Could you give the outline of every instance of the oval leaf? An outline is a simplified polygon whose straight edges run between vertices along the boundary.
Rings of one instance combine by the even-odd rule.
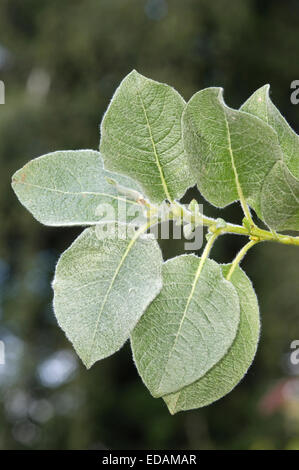
[[[261,201],[262,207],[262,216],[267,225],[276,230],[299,230],[299,136],[294,132],[275,106],[272,102],[269,96],[269,85],[266,85],[255,92],[244,104],[241,109],[258,117],[267,123],[272,126],[277,135],[282,152],[280,161],[276,163],[267,176],[263,185]]]
[[[244,112],[232,109],[226,106],[223,100],[223,90],[219,88],[208,88],[195,94],[188,103],[183,114],[183,133],[185,148],[190,164],[196,175],[198,187],[203,196],[210,202],[218,207],[223,207],[241,198],[241,194],[259,215],[260,209],[260,194],[264,179],[281,155],[281,151],[276,134],[272,128],[259,119]]]
[[[54,309],[59,324],[73,344],[76,351],[86,366],[91,367],[95,362],[116,352],[125,342],[149,303],[153,300],[160,290],[162,285],[162,255],[156,240],[150,235],[144,235],[144,227],[136,232],[127,226],[113,223],[107,224],[109,236],[101,238],[98,233],[99,226],[86,229],[68,249],[62,255],[58,263],[53,284],[54,292]],[[128,229],[128,237],[123,237],[124,229]],[[123,239],[117,236],[118,232],[122,234]]]
[[[177,412],[206,406],[228,394],[240,381],[246,373],[254,358],[256,351],[259,338],[260,328],[260,322],[258,302],[253,288],[249,279],[239,266],[234,272],[231,278],[231,282],[234,286],[238,294],[240,302],[240,322],[237,334],[231,347],[224,357],[198,381],[186,387],[174,394],[167,395],[163,398],[172,414]],[[230,265],[226,265],[222,266],[224,276],[229,272]]]
[[[220,268],[215,261],[208,259],[200,272],[200,258],[193,255],[184,255],[168,261],[163,265],[163,288],[158,296],[151,304],[132,333],[131,341],[134,358],[138,370],[144,382],[154,396],[158,397],[179,389],[193,382],[202,376],[226,354],[235,337],[239,321],[239,302],[237,294],[233,285],[224,279]]]
[[[106,220],[117,220],[120,213],[127,213],[124,222],[136,217],[141,213],[140,205],[135,201],[130,201],[118,193],[116,187],[108,183],[107,178],[115,179],[123,185],[140,191],[140,187],[129,178],[104,171],[102,159],[98,151],[87,150],[80,150],[76,151],[59,151],[47,154],[31,161],[13,175],[12,186],[21,203],[30,211],[37,220],[46,225],[55,226],[90,225],[97,223],[104,216],[103,212],[107,212]]]
[[[299,179],[299,137],[289,125],[278,109],[276,107],[271,100],[269,95],[270,87],[268,84],[259,89],[244,103],[240,109],[258,117],[270,125],[276,132],[282,151],[283,159],[286,165],[293,176]]]
[[[116,92],[104,117],[101,127],[101,137],[100,150],[104,159],[105,167],[110,170],[120,172],[130,176],[140,183],[146,196],[153,202],[160,203],[164,200],[179,199],[195,181],[191,177],[183,146],[181,124],[181,118],[185,103],[182,97],[171,87],[149,79],[133,70],[122,82]]]

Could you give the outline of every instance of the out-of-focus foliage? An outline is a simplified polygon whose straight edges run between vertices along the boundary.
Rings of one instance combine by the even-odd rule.
[[[131,360],[129,348],[86,371],[76,358],[70,345],[56,324],[52,310],[52,293],[50,284],[58,254],[63,251],[80,231],[76,229],[52,229],[41,226],[18,204],[10,188],[10,176],[31,158],[59,149],[97,148],[99,140],[98,126],[114,90],[122,78],[133,68],[154,79],[172,84],[187,100],[196,91],[207,86],[224,86],[229,106],[239,106],[259,86],[271,82],[273,100],[299,132],[299,107],[290,104],[290,83],[298,77],[298,25],[299,5],[298,1],[281,2],[277,0],[234,1],[186,0],[72,0],[44,2],[37,0],[2,0],[0,7],[0,78],[6,84],[6,105],[0,105],[0,340],[4,340],[6,348],[6,366],[0,366],[0,449],[146,448],[191,449],[220,448],[299,448],[299,412],[298,381],[286,377],[299,374],[299,369],[289,364],[290,342],[299,338],[298,248],[269,245],[254,248],[244,263],[258,294],[262,316],[262,337],[256,360],[241,385],[225,398],[206,409],[170,416],[162,400],[153,400],[139,380]],[[229,262],[243,241],[237,237],[225,238],[212,254],[218,261]],[[181,245],[162,241],[165,258],[182,252]],[[232,206],[225,210],[225,218],[234,221],[240,219],[240,207]],[[206,212],[216,216],[219,211],[206,205]],[[274,384],[282,379],[284,386],[277,391]]]

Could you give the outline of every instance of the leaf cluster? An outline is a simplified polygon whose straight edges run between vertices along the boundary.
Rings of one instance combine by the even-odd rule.
[[[270,99],[268,85],[257,90],[238,110],[229,108],[224,102],[222,88],[207,88],[196,93],[188,103],[170,86],[153,81],[133,71],[122,82],[116,91],[101,123],[100,152],[91,150],[61,151],[45,155],[29,162],[13,176],[12,186],[21,203],[43,224],[53,226],[81,225],[87,228],[62,255],[57,265],[53,284],[55,313],[59,323],[87,368],[117,351],[130,338],[135,364],[143,381],[153,396],[163,398],[171,413],[208,405],[231,391],[247,372],[256,352],[260,329],[259,307],[252,284],[239,265],[247,250],[256,243],[267,240],[299,245],[299,238],[277,232],[299,229],[299,137],[290,127]],[[188,234],[199,225],[207,225],[209,229],[208,240],[201,257],[189,253],[164,262],[158,243],[149,232],[150,227],[162,221],[181,218]],[[241,226],[203,217],[194,200],[186,210],[179,202],[186,190],[195,184],[208,202],[220,208],[239,200],[244,212],[244,220]],[[209,257],[214,241],[224,233],[235,233],[248,236],[250,240],[230,265],[220,265]],[[252,209],[269,230],[259,229],[252,219]],[[119,217],[121,206],[125,217]]]

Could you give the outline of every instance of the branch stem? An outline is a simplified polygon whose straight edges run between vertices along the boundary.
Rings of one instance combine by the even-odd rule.
[[[198,276],[199,276],[201,272],[203,267],[206,260],[209,256],[211,250],[215,241],[219,234],[214,232],[208,240],[201,256],[201,257],[198,270]]]
[[[219,220],[207,217],[200,213],[193,213],[185,207],[177,202],[175,202],[170,206],[171,214],[170,218],[186,221],[186,223],[191,223],[195,226],[207,226],[212,233],[216,231],[220,234],[228,233],[246,236],[250,238],[250,240],[258,242],[263,241],[269,241],[276,242],[288,245],[292,245],[299,246],[299,237],[281,234],[275,232],[262,229],[255,225],[243,226],[233,224],[225,222],[219,229],[218,225],[218,221]]]
[[[237,266],[239,266],[240,263],[246,254],[249,249],[253,246],[258,243],[257,241],[253,240],[251,240],[245,245],[243,247],[236,256],[233,261],[230,268],[228,273],[226,277],[227,280],[230,280],[233,273]]]

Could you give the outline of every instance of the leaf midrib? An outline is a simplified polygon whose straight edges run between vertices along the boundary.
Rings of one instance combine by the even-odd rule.
[[[111,198],[117,200],[119,200],[136,205],[138,205],[138,203],[137,202],[107,193],[94,192],[86,191],[75,192],[67,191],[60,190],[56,188],[49,188],[45,186],[42,186],[31,183],[29,183],[25,181],[13,181],[13,185],[16,185],[21,184],[27,186],[33,187],[50,192],[61,193],[59,194],[75,196],[86,195],[102,196]]]
[[[182,327],[186,317],[191,302],[195,291],[196,286],[200,277],[204,264],[204,258],[201,258],[197,269],[195,273],[195,275],[191,288],[182,317],[179,326],[174,342],[171,348],[167,359],[165,363],[159,384],[157,388],[157,393],[161,393],[159,392],[164,375],[165,371],[170,360],[172,354],[176,345],[181,332]]]
[[[139,237],[141,235],[149,228],[149,224],[146,224],[139,229],[131,240],[126,249],[117,267],[113,276],[110,284],[105,295],[98,315],[96,322],[94,333],[92,339],[89,353],[86,361],[86,367],[89,368],[93,365],[92,356],[92,352],[94,345],[99,325],[100,319],[112,288],[117,277],[124,262],[135,243]]]
[[[148,130],[155,158],[156,164],[158,168],[163,188],[165,194],[167,199],[170,201],[172,200],[169,192],[168,189],[164,175],[164,173],[161,165],[153,136],[151,126],[148,117],[147,113],[142,97],[142,96],[137,84],[136,90],[137,88],[137,92],[143,111],[145,117]]]
[[[235,181],[236,186],[238,195],[241,202],[241,203],[246,200],[245,199],[243,191],[240,183],[238,174],[233,153],[231,139],[230,130],[228,121],[225,109],[223,109],[223,113],[226,127],[227,138],[228,148],[231,160],[231,164],[233,169]]]

